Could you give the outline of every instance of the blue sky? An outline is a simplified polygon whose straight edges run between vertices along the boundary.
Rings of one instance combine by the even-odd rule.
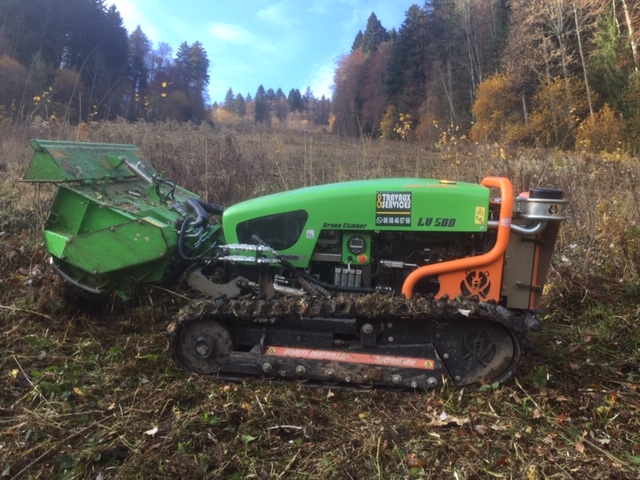
[[[218,0],[106,0],[107,5],[115,4],[122,16],[127,30],[131,33],[139,24],[156,49],[160,41],[169,44],[175,53],[183,40],[190,44],[198,40],[203,44],[210,61],[210,80],[209,93],[212,101],[222,101],[230,86],[235,93],[254,95],[259,85],[276,90],[281,87],[286,96],[291,88],[298,88],[303,94],[308,85],[319,99],[322,94],[330,98],[336,62],[341,55],[348,54],[358,30],[364,30],[369,16],[373,11],[386,29],[399,28],[409,7],[413,4],[423,5],[421,1],[401,0]]]

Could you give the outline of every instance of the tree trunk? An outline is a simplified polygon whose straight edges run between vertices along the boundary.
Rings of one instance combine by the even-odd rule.
[[[450,90],[451,84],[451,79],[452,73],[450,57],[447,57],[447,79],[442,71],[440,63],[437,64],[438,70],[448,102],[449,106],[450,126],[453,126],[456,122],[456,118],[453,101],[452,94]]]
[[[618,36],[619,34],[620,36],[620,24],[618,18],[617,9],[616,4],[617,0],[612,0],[612,6],[613,16],[616,26]]]
[[[580,21],[576,4],[574,0],[573,5],[574,15],[575,21],[576,33],[583,72],[588,104],[589,108],[591,121],[593,122],[594,113],[593,108],[589,83],[586,64],[583,49],[581,37],[580,26]]]
[[[543,36],[543,47],[545,54],[545,66],[546,76],[548,84],[551,84],[552,78],[550,71],[550,56],[547,37]],[[554,136],[555,143],[558,144],[559,138],[559,133],[557,125],[556,111],[555,102],[552,95],[550,98],[552,115],[553,119],[553,123],[552,127]],[[565,86],[566,84],[566,77],[565,79]]]
[[[626,0],[621,0],[625,16],[625,20],[627,24],[628,32],[636,72],[640,66],[640,61],[638,57],[638,47],[632,23],[632,21],[628,6]]]

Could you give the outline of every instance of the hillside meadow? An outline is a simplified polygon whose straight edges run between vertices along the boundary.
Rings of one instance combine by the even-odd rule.
[[[350,138],[302,129],[219,128],[173,123],[98,123],[80,127],[39,121],[23,125],[0,123],[0,396],[0,477],[18,479],[142,479],[187,478],[226,479],[402,479],[406,478],[467,479],[636,479],[640,470],[640,210],[640,160],[624,152],[606,153],[511,148],[505,144],[476,145],[454,132],[442,131],[436,144]],[[448,385],[434,391],[359,390],[252,379],[237,383],[201,378],[176,369],[165,354],[167,325],[179,307],[188,301],[186,289],[142,288],[132,301],[92,297],[63,282],[50,268],[40,234],[55,187],[19,182],[32,156],[31,138],[135,144],[165,174],[209,201],[225,205],[260,195],[309,185],[363,178],[414,176],[476,182],[488,175],[510,177],[517,192],[534,187],[561,187],[570,201],[569,218],[562,227],[545,296],[544,330],[533,337],[537,348],[525,358],[513,383],[460,390]]]

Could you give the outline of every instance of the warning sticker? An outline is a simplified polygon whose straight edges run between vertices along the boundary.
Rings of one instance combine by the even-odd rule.
[[[412,193],[402,192],[378,192],[376,195],[376,225],[381,226],[388,225],[411,226]]]
[[[401,367],[425,370],[435,370],[436,363],[434,359],[362,353],[341,351],[321,350],[291,347],[270,346],[266,348],[266,355],[271,356],[315,360],[340,362],[345,363],[356,363],[381,366]]]
[[[486,208],[478,206],[475,210],[475,224],[478,225],[484,225],[485,221],[486,212]]]

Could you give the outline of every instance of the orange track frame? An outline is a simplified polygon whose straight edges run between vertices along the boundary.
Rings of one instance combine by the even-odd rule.
[[[486,300],[494,300],[499,301],[502,281],[502,269],[504,261],[504,254],[509,243],[514,201],[512,184],[508,179],[501,177],[486,177],[481,181],[482,186],[499,188],[501,193],[500,217],[496,242],[490,251],[482,255],[422,266],[413,271],[406,279],[401,290],[406,298],[411,298],[416,285],[420,280],[430,277],[438,276],[440,287],[437,298],[448,295],[451,299],[461,295],[461,283],[464,279],[468,271],[479,269],[485,270],[494,287],[489,290]]]

